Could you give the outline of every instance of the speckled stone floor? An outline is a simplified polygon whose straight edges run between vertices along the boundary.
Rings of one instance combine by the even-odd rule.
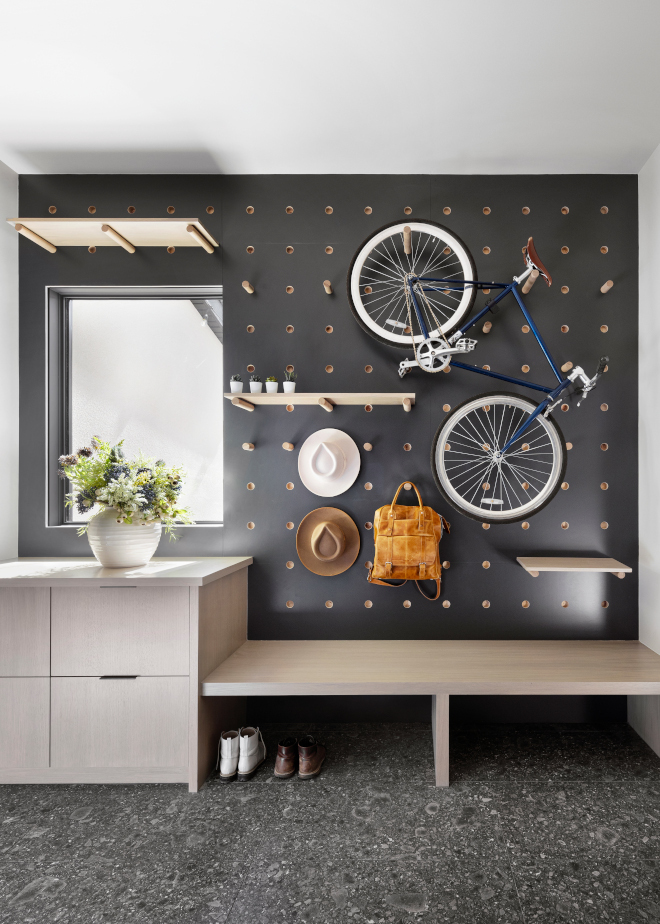
[[[634,924],[660,923],[660,759],[626,726],[463,726],[452,730],[450,789],[434,788],[430,728],[424,725],[339,725],[265,728],[269,759],[251,782],[223,784],[213,780],[196,796],[180,785],[0,787],[0,921],[24,924],[124,922],[139,924],[340,924],[402,924],[406,922],[473,924],[521,924],[583,921]],[[286,731],[300,735],[312,730],[329,748],[322,775],[311,781],[277,781],[271,776],[275,744]]]

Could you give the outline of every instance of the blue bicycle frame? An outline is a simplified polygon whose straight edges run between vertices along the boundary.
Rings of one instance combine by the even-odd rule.
[[[544,412],[572,383],[571,378],[564,378],[527,309],[518,291],[519,279],[507,284],[454,279],[448,280],[425,277],[408,277],[407,282],[418,323],[425,340],[430,337],[418,303],[415,291],[415,284],[419,284],[422,291],[463,291],[469,287],[479,289],[498,289],[502,291],[493,299],[468,323],[452,334],[449,342],[454,343],[476,324],[510,293],[514,296],[534,336],[559,383],[554,389],[541,385],[453,360],[449,363],[452,367],[459,368],[545,393],[546,397],[524,423],[500,450],[501,455],[522,435],[538,416]]]

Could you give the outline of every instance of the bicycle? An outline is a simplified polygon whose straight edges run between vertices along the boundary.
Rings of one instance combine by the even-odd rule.
[[[432,444],[431,463],[436,485],[451,505],[464,515],[485,522],[510,523],[525,519],[545,507],[559,490],[565,473],[567,457],[565,440],[551,413],[566,390],[575,385],[581,388],[580,406],[606,369],[609,357],[602,357],[595,375],[590,378],[579,365],[557,366],[522,298],[540,276],[549,287],[553,280],[538,255],[531,236],[523,250],[526,270],[509,283],[477,281],[475,263],[466,245],[450,230],[432,221],[389,223],[365,241],[354,257],[347,276],[348,297],[355,317],[364,330],[380,342],[404,349],[412,345],[414,357],[399,363],[400,378],[417,366],[429,373],[437,373],[451,366],[545,393],[545,397],[539,404],[521,395],[508,392],[489,392],[469,399],[450,411],[438,428]],[[496,312],[502,299],[512,294],[559,384],[553,388],[461,362],[453,357],[473,351],[477,341],[464,335],[487,314]],[[500,290],[471,321],[467,322],[479,289]]]

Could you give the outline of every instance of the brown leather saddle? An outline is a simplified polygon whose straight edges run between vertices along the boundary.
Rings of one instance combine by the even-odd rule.
[[[528,260],[539,272],[549,287],[552,283],[552,277],[541,261],[534,245],[533,239],[530,235],[527,245],[521,249],[527,264]]]

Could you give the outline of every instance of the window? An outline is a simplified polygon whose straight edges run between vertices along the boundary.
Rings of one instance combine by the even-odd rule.
[[[191,508],[196,522],[221,524],[223,517],[223,322],[221,293],[217,291],[205,297],[123,297],[57,294],[58,383],[55,402],[51,394],[51,411],[56,410],[57,426],[51,428],[63,453],[89,445],[93,435],[114,443],[123,439],[125,452],[131,456],[142,450],[146,455],[182,465],[188,474],[180,501]],[[80,522],[82,518],[74,511],[64,509],[64,489],[59,488],[55,504],[50,504],[50,522],[67,523]]]

